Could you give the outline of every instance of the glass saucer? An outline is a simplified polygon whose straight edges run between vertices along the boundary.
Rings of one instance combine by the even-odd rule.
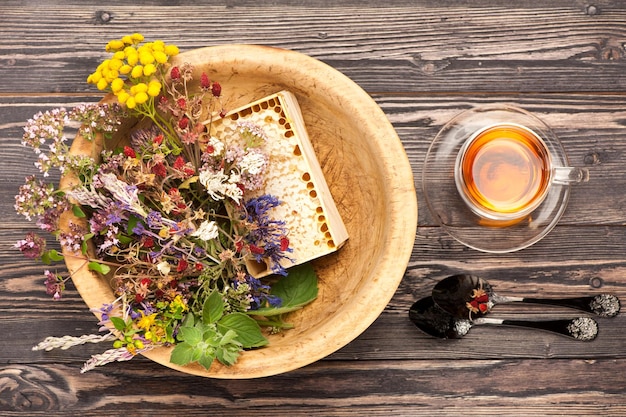
[[[422,184],[425,200],[431,213],[448,234],[461,243],[476,250],[493,253],[504,253],[523,249],[537,242],[550,232],[564,213],[570,194],[569,185],[552,183],[545,200],[532,212],[520,221],[513,223],[496,223],[478,216],[468,207],[459,194],[455,181],[455,165],[458,154],[466,140],[474,133],[488,126],[500,123],[516,123],[532,130],[543,139],[551,155],[553,167],[569,167],[565,152],[558,138],[546,124],[530,113],[514,106],[498,104],[478,107],[463,112],[456,116],[443,127],[432,142],[428,151],[423,169]]]

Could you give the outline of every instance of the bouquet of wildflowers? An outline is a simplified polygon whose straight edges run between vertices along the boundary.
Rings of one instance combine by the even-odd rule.
[[[45,239],[32,232],[15,245],[27,256],[51,264],[71,255],[85,260],[84,267],[109,278],[117,299],[93,311],[100,317],[101,334],[74,337],[49,337],[34,349],[66,348],[80,344],[107,341],[113,345],[104,354],[92,356],[82,371],[110,362],[126,360],[155,347],[174,346],[170,361],[181,366],[195,361],[208,369],[215,358],[226,365],[234,364],[242,350],[267,345],[266,333],[288,328],[281,315],[302,307],[317,296],[317,280],[310,266],[298,266],[287,271],[282,267],[291,251],[285,222],[272,217],[272,209],[282,203],[274,196],[260,193],[269,160],[262,145],[268,138],[261,126],[242,121],[236,132],[225,137],[213,137],[210,123],[225,114],[221,101],[221,85],[203,73],[199,80],[193,80],[193,68],[188,64],[173,67],[169,58],[179,53],[177,47],[158,41],[146,43],[139,33],[106,44],[111,57],[102,62],[86,81],[116,96],[116,103],[81,105],[71,110],[57,109],[35,115],[26,125],[22,143],[35,149],[40,177],[29,176],[16,197],[15,210],[57,238],[63,251],[47,248]],[[88,141],[104,141],[104,149],[97,158],[70,153],[67,134],[72,129]],[[59,300],[70,277],[46,269],[46,292]],[[274,276],[261,280],[247,273],[246,262],[266,262],[273,267]],[[119,144],[111,140],[120,125],[130,118],[138,120],[137,127]],[[59,187],[47,182],[51,168],[58,168],[71,186]],[[61,228],[59,220],[69,211],[73,216],[66,227]]]

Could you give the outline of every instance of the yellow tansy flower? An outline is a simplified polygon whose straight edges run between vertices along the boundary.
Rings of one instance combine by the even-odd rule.
[[[161,90],[162,85],[159,81],[153,80],[149,82],[148,87],[147,94],[153,97],[155,97],[159,95]]]
[[[146,76],[150,76],[156,73],[157,69],[155,65],[151,63],[144,66],[143,73]]]
[[[117,94],[119,92],[123,89],[124,85],[124,80],[123,80],[120,78],[115,78],[111,83],[111,88],[112,92]]]
[[[131,72],[131,77],[134,78],[139,78],[143,76],[143,66],[141,65],[137,65],[135,66],[134,66]]]
[[[113,40],[106,44],[105,50],[108,52],[121,50],[124,46],[124,42],[120,40]]]
[[[153,55],[155,59],[159,64],[163,64],[167,62],[168,60],[168,56],[162,51],[157,50],[155,51],[154,51]]]
[[[130,65],[126,64],[121,67],[120,66],[119,72],[120,74],[125,75],[129,74],[132,70],[133,67]]]
[[[107,88],[108,84],[107,80],[103,78],[101,78],[97,83],[96,85],[99,90],[104,90]]]
[[[174,56],[178,54],[179,53],[179,49],[177,46],[173,45],[167,45],[164,50],[165,53],[169,56]]]

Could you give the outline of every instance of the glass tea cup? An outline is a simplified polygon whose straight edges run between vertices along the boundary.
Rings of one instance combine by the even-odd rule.
[[[459,194],[470,210],[494,226],[509,225],[526,217],[542,204],[553,183],[565,185],[586,181],[589,173],[585,168],[558,166],[553,166],[551,154],[543,139],[530,128],[516,123],[503,122],[486,126],[473,133],[461,147],[456,160],[454,177]]]
[[[568,203],[571,185],[587,181],[589,176],[587,168],[572,167],[558,138],[547,124],[530,112],[509,104],[490,104],[471,108],[460,113],[442,127],[428,149],[422,173],[422,187],[425,202],[437,223],[453,238],[468,247],[489,253],[504,253],[522,249],[536,243],[552,230],[563,214]]]

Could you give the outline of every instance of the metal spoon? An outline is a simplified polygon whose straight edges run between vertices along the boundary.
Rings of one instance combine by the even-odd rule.
[[[409,316],[411,321],[424,332],[434,337],[448,339],[458,339],[464,337],[474,325],[479,325],[483,324],[513,326],[543,330],[559,334],[583,341],[590,341],[596,338],[598,331],[598,325],[594,319],[587,317],[581,317],[573,319],[548,320],[544,321],[507,320],[488,318],[480,318],[473,320],[455,318],[437,305],[431,296],[419,300],[413,304],[409,310]]]
[[[485,280],[477,276],[465,274],[449,276],[436,284],[432,292],[432,296],[436,304],[455,317],[462,318],[467,317],[471,319],[485,315],[497,304],[504,303],[519,302],[560,306],[567,307],[595,314],[602,317],[614,317],[620,312],[620,301],[616,296],[609,294],[600,294],[593,296],[588,296],[569,298],[529,298],[500,296],[494,292],[491,285]]]

